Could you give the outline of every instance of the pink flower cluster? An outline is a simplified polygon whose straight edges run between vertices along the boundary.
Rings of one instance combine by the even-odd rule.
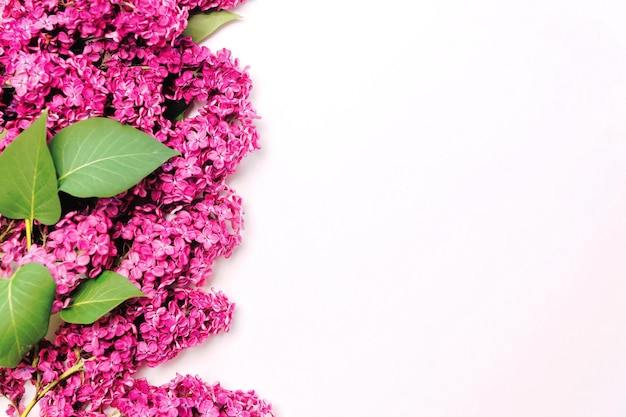
[[[243,225],[241,199],[225,182],[245,155],[259,146],[254,121],[257,117],[249,101],[251,82],[247,72],[227,50],[213,52],[181,36],[191,13],[216,9],[231,9],[244,0],[8,0],[0,3],[0,132],[6,135],[0,143],[1,151],[45,109],[49,109],[48,128],[51,134],[76,121],[95,116],[109,117],[141,129],[181,153],[130,190],[113,198],[94,200],[62,196],[64,217],[52,228],[35,224],[35,242],[27,251],[23,223],[0,217],[0,278],[9,277],[20,264],[38,262],[49,268],[58,286],[53,312],[65,307],[78,284],[110,269],[126,276],[149,296],[125,303],[92,325],[62,324],[52,341],[43,340],[16,369],[0,369],[0,393],[12,402],[6,414],[13,416],[21,412],[27,383],[45,386],[82,360],[85,369],[63,380],[40,401],[42,416],[105,416],[108,410],[117,409],[125,416],[225,416],[272,417],[271,407],[252,392],[234,392],[187,375],[157,388],[133,376],[141,366],[157,366],[212,335],[229,330],[234,306],[221,292],[203,290],[215,258],[228,257],[240,242]],[[183,114],[190,107],[197,108],[195,115]]]
[[[248,392],[224,390],[219,384],[209,385],[197,378],[180,375],[169,383],[159,387],[150,386],[145,380],[134,380],[133,395],[117,402],[118,409],[129,417],[142,417],[152,415],[153,410],[160,410],[162,415],[186,417],[196,416],[215,417],[223,416],[234,417],[261,417],[271,414],[270,407],[256,396],[253,391]]]

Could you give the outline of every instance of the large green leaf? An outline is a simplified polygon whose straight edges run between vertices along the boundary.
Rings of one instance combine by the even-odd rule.
[[[242,17],[226,10],[221,10],[205,13],[195,14],[189,18],[187,27],[182,34],[184,36],[191,36],[193,41],[196,43],[200,42],[226,23],[236,19],[241,18]]]
[[[56,223],[61,217],[61,207],[58,195],[57,182],[54,164],[46,143],[46,130],[47,110],[38,118],[9,144],[0,155],[0,213],[6,217],[16,219],[36,219],[45,224],[50,225]]]
[[[94,279],[88,280],[81,284],[72,296],[72,300],[69,306],[60,312],[60,318],[69,323],[86,324],[91,324],[126,300],[132,298],[146,296],[136,286],[125,277],[112,271],[104,271],[101,275]]]
[[[48,329],[51,310],[56,288],[54,280],[47,268],[37,263],[29,263],[18,269],[11,279],[0,279],[0,367],[16,367],[27,352],[46,335]]]
[[[170,158],[178,153],[162,144],[153,137],[131,126],[124,125],[112,119],[97,117],[80,121],[65,128],[55,135],[50,144],[50,149],[57,172],[59,189],[76,197],[111,197],[132,187]]]

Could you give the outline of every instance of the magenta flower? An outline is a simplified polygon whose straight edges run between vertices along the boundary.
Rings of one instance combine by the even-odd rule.
[[[19,265],[34,261],[48,267],[57,285],[53,309],[55,313],[71,302],[72,292],[81,282],[97,277],[103,270],[113,270],[132,280],[148,297],[124,303],[91,325],[62,324],[52,341],[43,340],[16,369],[0,369],[0,393],[12,402],[7,414],[13,417],[22,408],[27,383],[49,384],[75,365],[81,370],[65,378],[40,401],[42,416],[104,416],[115,407],[125,416],[272,417],[271,407],[252,392],[231,391],[190,376],[180,376],[159,388],[133,376],[141,366],[156,366],[216,334],[229,331],[235,305],[221,292],[202,288],[211,276],[213,262],[219,257],[229,257],[241,240],[243,213],[241,199],[226,183],[247,153],[259,148],[255,121],[257,117],[249,99],[252,84],[246,68],[242,68],[228,50],[212,51],[181,36],[191,12],[234,8],[243,0],[74,0],[66,3],[55,0],[8,0],[0,3],[0,112],[0,131],[7,133],[0,143],[0,152],[47,107],[49,111],[48,128],[51,135],[77,121],[96,116],[111,117],[148,133],[181,153],[127,192],[109,199],[79,201],[69,198],[63,202],[64,216],[54,227],[35,224],[37,240],[27,251],[23,224],[0,217],[0,278],[9,277]],[[184,114],[188,106],[199,108],[196,114]]]

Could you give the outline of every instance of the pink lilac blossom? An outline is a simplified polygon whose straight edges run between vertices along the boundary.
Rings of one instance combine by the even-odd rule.
[[[159,365],[213,335],[229,330],[234,306],[220,291],[204,289],[215,258],[228,257],[240,242],[243,223],[241,199],[225,182],[248,152],[259,148],[255,112],[249,100],[252,84],[247,70],[226,50],[212,51],[181,36],[190,15],[199,11],[231,9],[244,0],[75,0],[66,3],[55,0],[7,0],[0,3],[0,135],[0,152],[47,107],[49,111],[48,126],[50,136],[76,121],[95,116],[109,117],[147,132],[180,154],[128,191],[109,199],[83,200],[63,197],[63,218],[54,226],[35,225],[35,242],[27,249],[23,222],[0,217],[0,279],[10,277],[18,266],[35,261],[48,267],[57,285],[53,313],[68,305],[73,290],[82,282],[96,277],[104,270],[113,270],[125,276],[149,296],[128,301],[92,325],[61,324],[52,340],[44,340],[14,369],[0,368],[0,394],[10,400],[9,417],[23,412],[27,384],[47,385],[76,364],[82,369],[64,379],[39,401],[42,416],[105,416],[113,408],[125,416],[273,416],[270,406],[251,392],[231,391],[191,376],[180,376],[159,388],[133,376],[140,367]],[[196,114],[179,117],[189,107],[197,108]]]
[[[152,386],[144,379],[133,380],[133,388],[130,394],[115,401],[114,405],[125,415],[129,417],[159,416],[186,417],[196,416],[215,417],[263,417],[271,414],[271,407],[265,402],[259,399],[253,391],[246,392],[226,390],[218,384],[209,385],[196,377],[179,375],[169,383],[159,386]]]

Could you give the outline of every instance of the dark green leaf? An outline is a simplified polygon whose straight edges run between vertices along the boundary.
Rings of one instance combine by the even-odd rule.
[[[46,335],[48,329],[51,310],[56,288],[54,280],[47,268],[37,263],[29,263],[18,269],[11,279],[0,279],[0,367],[16,367],[27,352]]]
[[[194,42],[198,43],[210,35],[223,25],[235,19],[241,18],[242,17],[226,10],[221,10],[205,13],[195,14],[189,18],[187,27],[182,34],[184,36],[191,36]]]
[[[46,111],[17,137],[9,145],[0,155],[0,213],[9,218],[18,219],[36,219],[45,224],[50,225],[56,223],[61,217],[61,207],[58,195],[56,175],[53,161],[46,143],[46,129],[47,111]]]
[[[124,301],[132,298],[146,296],[136,286],[125,277],[112,271],[105,271],[99,277],[83,282],[78,288],[72,296],[72,300],[69,306],[61,311],[60,316],[63,320],[70,323],[85,324],[90,324],[94,322],[116,307]]]
[[[153,137],[137,129],[120,123],[112,119],[97,117],[80,121],[61,130],[51,141],[50,149],[57,172],[59,189],[76,197],[112,197],[132,187],[170,158],[178,153],[162,144]]]

